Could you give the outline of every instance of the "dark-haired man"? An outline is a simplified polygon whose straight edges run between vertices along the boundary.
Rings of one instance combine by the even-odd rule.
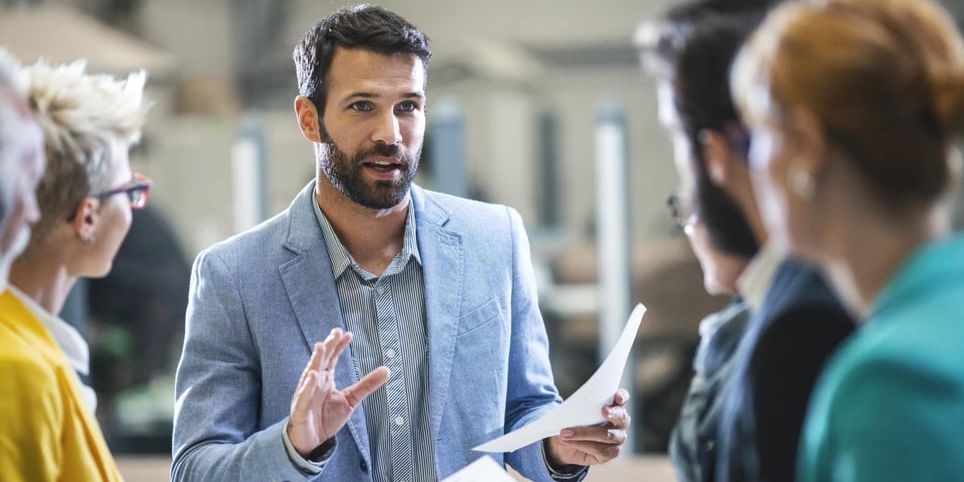
[[[294,102],[298,125],[315,152],[317,175],[282,214],[199,255],[193,273],[184,352],[177,374],[173,480],[211,481],[224,480],[436,481],[458,470],[479,456],[470,447],[532,421],[560,402],[548,363],[546,334],[538,308],[525,233],[518,215],[512,210],[426,191],[410,184],[419,162],[425,125],[425,84],[430,54],[427,37],[401,17],[375,6],[345,8],[320,21],[294,50],[300,94]],[[617,456],[630,420],[623,406],[628,396],[622,390],[604,411],[607,424],[575,428],[505,456],[504,460],[528,478],[539,481],[581,479],[589,466]]]
[[[774,0],[699,0],[675,7],[658,20],[643,23],[636,37],[645,63],[657,82],[660,119],[671,134],[688,209],[689,229],[704,229],[718,252],[750,261],[735,280],[736,292],[751,314],[723,323],[719,314],[701,326],[701,348],[695,364],[697,371],[670,447],[681,481],[792,481],[803,418],[815,380],[829,354],[855,327],[815,268],[793,259],[784,259],[765,243],[767,238],[747,164],[750,141],[729,94],[729,68],[739,49]]]

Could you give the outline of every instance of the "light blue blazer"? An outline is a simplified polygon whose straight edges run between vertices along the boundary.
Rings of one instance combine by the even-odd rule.
[[[176,376],[172,479],[176,481],[371,481],[371,459],[365,419],[360,406],[336,437],[337,448],[321,475],[306,477],[290,462],[281,439],[292,397],[313,343],[325,339],[332,328],[344,328],[328,253],[312,206],[314,185],[311,181],[285,211],[253,229],[212,246],[198,256],[193,266],[184,348]],[[417,223],[417,236],[424,277],[430,373],[430,424],[435,444],[435,472],[441,480],[481,456],[470,448],[531,421],[560,402],[550,368],[545,328],[539,310],[527,238],[520,217],[514,210],[430,192],[413,185],[411,192]],[[495,457],[534,481],[551,481],[539,442],[513,453]],[[348,349],[339,358],[334,379],[341,388],[360,379]]]

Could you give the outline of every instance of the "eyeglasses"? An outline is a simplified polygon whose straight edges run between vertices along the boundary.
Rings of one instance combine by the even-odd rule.
[[[726,124],[723,128],[723,132],[726,139],[732,149],[736,150],[746,158],[749,154],[751,139],[750,133],[741,124],[732,122]]]
[[[124,193],[127,197],[129,201],[131,209],[139,210],[146,207],[152,181],[141,174],[136,173],[132,175],[132,180],[119,187],[97,194],[90,195],[99,199],[105,199],[118,194]]]
[[[685,201],[681,196],[674,194],[667,197],[666,204],[673,223],[685,231],[690,228],[695,221],[697,214],[689,202]]]

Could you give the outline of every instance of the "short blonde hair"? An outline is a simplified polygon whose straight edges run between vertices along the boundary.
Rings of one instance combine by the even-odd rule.
[[[142,95],[147,75],[143,71],[132,73],[123,81],[108,75],[90,75],[85,72],[86,66],[84,60],[62,65],[51,65],[41,61],[25,68],[28,84],[28,98],[36,120],[43,132],[47,164],[37,195],[42,218],[34,227],[34,239],[42,243],[54,225],[68,217],[84,197],[110,188],[113,163],[111,147],[118,142],[126,148],[139,140],[147,108]]]
[[[932,202],[944,194],[952,178],[948,155],[964,118],[964,44],[947,12],[931,0],[812,0],[786,3],[773,12],[742,50],[733,68],[732,89],[740,111],[749,125],[781,125],[788,111],[800,107],[814,114],[833,148],[837,149],[883,203],[897,209]]]

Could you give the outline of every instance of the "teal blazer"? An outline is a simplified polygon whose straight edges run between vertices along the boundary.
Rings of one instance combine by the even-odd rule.
[[[903,482],[934,481],[964,481],[964,236],[959,235],[924,248],[914,255],[889,283],[874,302],[869,320],[835,357],[823,375],[813,398],[802,444],[798,479],[804,482],[842,481]]]

